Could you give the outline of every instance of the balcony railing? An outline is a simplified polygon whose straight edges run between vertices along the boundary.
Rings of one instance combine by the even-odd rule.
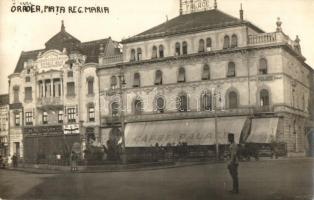
[[[52,105],[63,105],[63,101],[62,103],[63,99],[60,97],[45,97],[41,98],[38,98],[37,103],[39,106]]]
[[[100,57],[99,60],[101,65],[106,65],[119,63],[123,61],[123,54],[121,54],[117,55],[104,57]]]

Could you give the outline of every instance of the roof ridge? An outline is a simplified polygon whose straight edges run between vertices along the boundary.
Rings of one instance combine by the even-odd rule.
[[[96,43],[102,41],[111,39],[111,37],[109,37],[107,38],[94,40],[83,42],[80,43],[83,45],[85,45],[91,43]]]

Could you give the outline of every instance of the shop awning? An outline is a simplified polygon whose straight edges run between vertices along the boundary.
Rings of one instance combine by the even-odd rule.
[[[251,133],[247,139],[247,142],[252,143],[269,143],[276,138],[277,128],[278,123],[279,119],[277,118],[259,118],[255,119],[252,119]]]
[[[189,145],[211,145],[215,144],[215,118],[206,119],[196,119],[178,120],[160,121],[152,122],[130,123],[126,125],[125,132],[126,147],[144,147],[153,146],[157,143],[160,145],[166,146],[168,144],[177,144],[180,142],[185,142]],[[235,138],[238,143],[240,136],[246,118],[220,118],[217,123],[218,127],[218,142],[221,144],[227,144],[228,131],[229,132],[235,133]]]

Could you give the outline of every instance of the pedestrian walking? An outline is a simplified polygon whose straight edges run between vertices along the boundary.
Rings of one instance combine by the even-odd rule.
[[[77,171],[78,170],[77,166],[78,156],[73,150],[71,153],[71,158],[70,156],[71,162],[70,161],[71,164],[71,171]]]
[[[239,188],[238,173],[238,164],[239,166],[238,158],[238,149],[237,144],[235,144],[234,138],[234,134],[230,133],[228,135],[228,140],[230,144],[230,159],[228,165],[228,169],[230,174],[232,178],[233,183],[233,187],[232,191],[229,192],[236,194],[240,193],[239,192]]]
[[[18,158],[16,154],[14,154],[11,159],[12,159],[13,167],[16,168],[18,167]]]

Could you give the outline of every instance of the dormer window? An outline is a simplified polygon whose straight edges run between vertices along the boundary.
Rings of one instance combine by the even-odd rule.
[[[182,44],[182,51],[183,55],[187,55],[188,53],[188,46],[186,41],[185,40]]]
[[[231,40],[231,48],[234,48],[238,46],[238,40],[237,35],[233,34]]]
[[[224,38],[223,49],[227,49],[230,48],[230,39],[228,35],[227,34]]]
[[[175,56],[180,56],[181,54],[181,46],[179,42],[178,41],[175,45]]]
[[[199,48],[198,52],[201,53],[201,52],[205,52],[205,44],[203,39],[200,39],[199,42]]]
[[[163,45],[160,45],[159,48],[159,57],[162,58],[164,57],[164,49]]]
[[[136,53],[134,49],[131,50],[130,61],[135,61],[136,59],[135,53],[136,55]]]
[[[157,57],[157,47],[155,46],[153,46],[152,51],[152,59],[156,59]]]
[[[211,51],[212,46],[212,42],[211,38],[207,38],[206,41],[206,49],[207,51]]]
[[[138,61],[142,60],[142,50],[143,49],[139,48],[137,50],[137,59]]]

